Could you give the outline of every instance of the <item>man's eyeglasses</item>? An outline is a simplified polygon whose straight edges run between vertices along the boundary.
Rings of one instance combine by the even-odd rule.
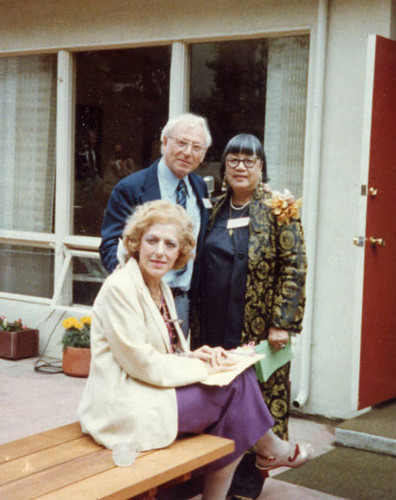
[[[207,148],[199,144],[186,140],[180,139],[173,137],[168,137],[168,138],[173,140],[178,148],[184,150],[188,148],[190,145],[192,153],[196,155],[202,154],[206,149]]]
[[[241,161],[242,162],[246,169],[251,169],[256,165],[258,158],[240,158],[231,156],[227,156],[226,161],[227,166],[231,168],[237,168]]]

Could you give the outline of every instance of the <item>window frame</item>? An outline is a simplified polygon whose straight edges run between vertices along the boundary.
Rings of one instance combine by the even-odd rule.
[[[37,233],[0,229],[0,243],[8,243],[47,247],[55,249],[54,264],[54,294],[52,299],[4,292],[0,291],[0,299],[9,299],[34,303],[47,304],[53,307],[76,311],[76,307],[57,304],[55,291],[59,288],[67,256],[72,251],[95,252],[99,256],[100,237],[72,235],[72,224],[74,179],[75,91],[75,60],[74,55],[77,51],[143,47],[142,44],[119,45],[115,44],[109,44],[102,46],[84,46],[77,49],[65,48],[56,51],[52,50],[35,51],[31,53],[57,53],[56,166],[55,197],[55,225],[53,233]],[[169,91],[169,119],[188,110],[189,88],[190,46],[195,43],[218,42],[230,40],[306,35],[310,37],[308,73],[307,104],[305,130],[303,178],[303,195],[307,201],[304,206],[303,220],[306,233],[316,233],[317,214],[319,178],[318,152],[320,148],[321,136],[320,130],[322,106],[317,104],[323,97],[324,67],[320,57],[324,55],[315,47],[318,42],[318,33],[312,27],[239,34],[234,36],[192,37],[181,40],[168,39],[144,44],[144,46],[171,45],[171,57]],[[0,57],[28,55],[25,51],[9,53],[5,52],[0,53]],[[312,237],[309,254],[315,255],[316,239]],[[92,308],[84,309],[84,314]]]
[[[70,306],[64,305],[64,302],[70,299],[70,289],[64,289],[70,285],[73,274],[72,269],[72,261],[73,257],[80,257],[100,260],[100,255],[98,251],[92,251],[77,249],[71,249],[65,246],[63,263],[58,276],[52,299],[50,304],[51,308],[60,311],[77,312],[80,314],[84,314],[89,315],[93,306],[86,306],[82,304],[74,303]],[[66,297],[65,301],[62,297]]]

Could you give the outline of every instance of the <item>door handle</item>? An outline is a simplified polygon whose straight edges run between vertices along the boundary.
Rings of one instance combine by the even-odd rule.
[[[371,196],[371,197],[375,197],[378,193],[378,188],[372,187],[369,188],[369,192]]]
[[[355,236],[353,239],[353,243],[355,246],[362,247],[364,246],[365,241],[369,241],[369,242],[373,247],[377,245],[382,247],[385,246],[385,240],[382,238],[375,238],[372,236],[368,238],[364,238],[363,236]]]
[[[375,238],[372,236],[368,238],[368,240],[373,247],[376,245],[381,246],[385,246],[385,240],[382,238]]]

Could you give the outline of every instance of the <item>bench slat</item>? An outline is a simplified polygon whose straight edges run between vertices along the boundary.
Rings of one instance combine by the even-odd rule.
[[[76,422],[64,426],[14,441],[0,445],[0,464],[50,447],[84,436],[81,430],[80,422]]]
[[[42,500],[82,500],[99,499],[124,500],[145,492],[190,472],[230,453],[234,450],[234,441],[209,435],[199,435],[177,440],[171,446],[156,451],[138,459],[131,467],[115,467],[99,474],[76,482],[60,490],[54,491],[38,498]]]
[[[32,475],[8,483],[0,487],[0,498],[3,500],[24,500],[31,499],[55,490],[69,485],[80,479],[92,476],[106,470],[114,467],[112,460],[111,451],[103,449],[92,454],[77,458],[68,462],[60,464]]]
[[[0,484],[4,484],[33,474],[57,465],[71,460],[103,449],[102,447],[94,442],[90,436],[86,436],[81,438],[54,446],[4,463],[0,467]]]
[[[0,446],[0,498],[6,500],[24,500],[35,498],[58,500],[71,498],[84,500],[92,498],[125,499],[152,490],[163,484],[183,476],[200,467],[232,452],[234,448],[233,441],[209,435],[199,435],[177,440],[169,447],[159,450],[153,450],[143,453],[131,467],[116,467],[113,462],[111,452],[96,444],[92,438],[81,432],[80,424],[76,422],[68,425],[9,443]]]

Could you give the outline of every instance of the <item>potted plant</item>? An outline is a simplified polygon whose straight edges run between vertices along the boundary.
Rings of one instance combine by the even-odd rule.
[[[0,357],[2,357],[14,360],[29,357],[38,356],[39,350],[39,331],[35,329],[32,329],[23,324],[22,319],[11,321],[7,320],[5,316],[0,316]]]
[[[63,320],[62,325],[65,329],[62,339],[63,351],[62,370],[67,375],[77,377],[87,377],[89,373],[89,369],[91,358],[90,339],[91,317],[87,316],[79,319],[73,317]]]

